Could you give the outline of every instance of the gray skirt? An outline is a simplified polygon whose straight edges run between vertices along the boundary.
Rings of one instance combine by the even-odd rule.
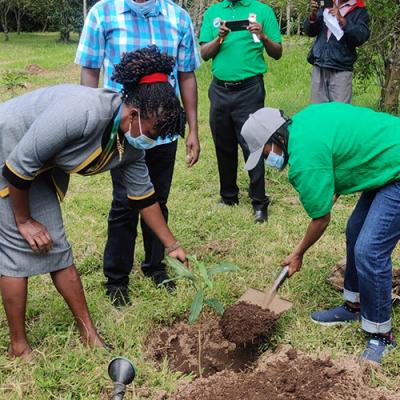
[[[14,277],[25,277],[47,273],[63,269],[73,264],[73,259],[71,247],[66,238],[59,201],[49,177],[45,174],[38,177],[33,181],[29,193],[29,197],[31,216],[36,220],[45,226],[53,240],[53,249],[47,253],[35,253],[19,232],[16,226],[13,212],[11,208],[9,197],[4,198],[0,198],[0,275]]]

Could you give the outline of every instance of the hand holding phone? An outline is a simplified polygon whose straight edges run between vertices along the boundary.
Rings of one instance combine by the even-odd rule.
[[[224,37],[231,31],[226,25],[225,21],[221,21],[220,26],[219,24],[218,35],[220,37]]]
[[[240,20],[233,20],[225,21],[225,26],[231,31],[237,31],[246,30],[250,23],[248,19],[242,19]]]

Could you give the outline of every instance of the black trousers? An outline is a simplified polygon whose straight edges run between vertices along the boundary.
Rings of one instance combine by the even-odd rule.
[[[237,203],[239,190],[237,183],[238,153],[238,144],[240,145],[245,161],[249,155],[249,150],[244,140],[240,135],[241,129],[244,123],[248,118],[250,113],[253,113],[264,106],[265,94],[265,90],[262,75],[250,86],[239,90],[230,89],[217,85],[214,80],[209,87],[210,111],[210,126],[216,150],[220,183],[220,194],[223,201],[230,203]],[[260,161],[253,170],[249,172],[250,183],[249,188],[249,195],[252,200],[253,207],[257,210],[267,208],[269,201],[265,192],[264,165],[264,161],[261,157]]]
[[[120,169],[116,168],[111,171],[113,186],[113,198],[108,220],[108,235],[104,253],[103,265],[104,273],[107,279],[106,284],[108,290],[127,286],[129,282],[129,275],[133,267],[135,243],[137,235],[137,227],[139,220],[139,212],[129,207],[126,190],[122,180]],[[177,148],[177,140],[172,143],[158,146],[146,151],[146,162],[151,180],[154,186],[164,218],[168,221],[168,214],[167,201],[171,187]],[[158,238],[141,218],[141,224],[145,254],[145,258],[142,264],[142,270],[146,274],[165,268],[162,262],[164,258],[164,247]]]

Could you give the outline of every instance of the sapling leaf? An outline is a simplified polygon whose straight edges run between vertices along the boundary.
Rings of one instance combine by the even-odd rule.
[[[172,257],[168,256],[165,257],[167,264],[172,267],[177,275],[179,276],[177,277],[185,277],[189,279],[194,280],[195,278],[194,274],[187,268],[186,268],[184,264],[178,260]]]
[[[197,263],[199,269],[200,275],[204,281],[208,288],[212,289],[213,287],[213,282],[209,279],[208,272],[204,264],[201,261]]]
[[[211,308],[219,315],[222,316],[224,312],[224,308],[223,304],[216,299],[206,299],[204,302]]]
[[[181,276],[176,276],[178,277],[171,278],[164,280],[159,284],[158,283],[157,287],[162,287],[167,283],[181,279],[185,278]]]
[[[225,262],[222,263],[217,265],[213,267],[208,270],[208,277],[211,277],[219,273],[230,272],[235,272],[240,270],[240,268],[236,265],[231,263]]]
[[[189,324],[191,324],[195,322],[198,318],[202,310],[203,306],[204,295],[203,290],[199,289],[196,294],[192,302],[190,315],[188,320]]]

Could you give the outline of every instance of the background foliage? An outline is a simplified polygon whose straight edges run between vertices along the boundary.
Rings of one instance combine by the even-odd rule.
[[[356,66],[356,70],[365,84],[377,84],[380,90],[380,108],[396,114],[399,108],[400,78],[400,0],[370,0],[366,1],[371,20],[371,37],[368,43],[360,49],[360,61]],[[71,32],[79,33],[83,25],[85,13],[98,0],[0,0],[0,24],[5,41],[9,38],[8,31],[22,32],[43,31],[58,31],[60,40],[67,43],[70,39]],[[309,0],[259,0],[273,7],[277,17],[282,32],[288,35],[302,35],[302,24],[309,11]],[[186,9],[192,17],[197,34],[200,29],[204,12],[211,5],[217,2],[217,0],[175,0],[178,4]],[[375,81],[369,78],[375,77]]]

